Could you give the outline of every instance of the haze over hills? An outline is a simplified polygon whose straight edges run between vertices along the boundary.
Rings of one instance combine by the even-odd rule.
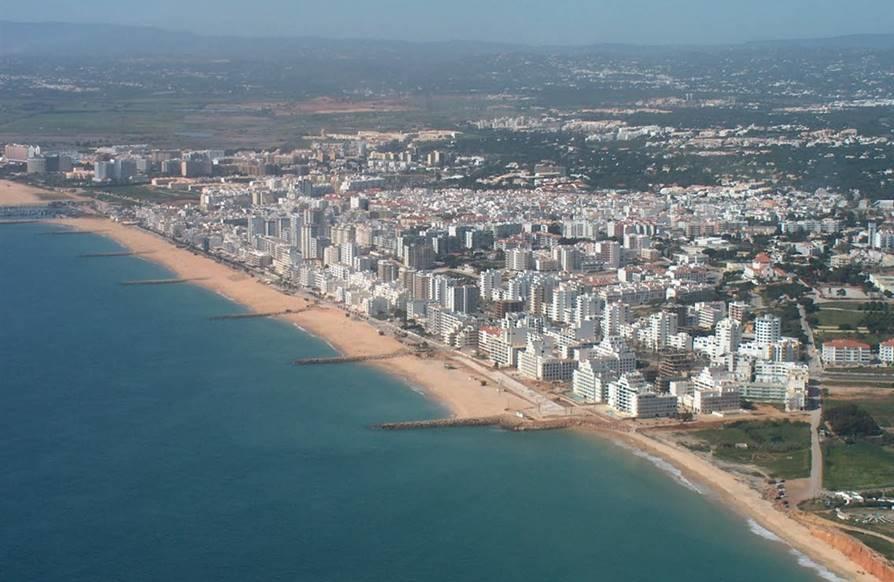
[[[607,43],[567,46],[529,45],[474,41],[446,41],[418,42],[393,40],[341,39],[314,37],[248,37],[200,34],[167,30],[154,27],[94,23],[90,24],[54,22],[22,22],[0,21],[0,56],[54,56],[75,57],[108,56],[131,57],[161,57],[176,56],[242,58],[268,58],[295,55],[309,56],[324,53],[330,57],[384,54],[406,60],[463,58],[473,55],[525,52],[545,54],[578,54],[592,51],[609,52],[646,52],[682,48],[707,50],[721,46],[728,48],[781,48],[894,50],[894,34],[863,34],[825,38],[768,40],[726,45],[647,45]]]

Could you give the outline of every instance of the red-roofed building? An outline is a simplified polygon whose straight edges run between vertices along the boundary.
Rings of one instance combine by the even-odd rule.
[[[772,260],[768,254],[764,252],[758,253],[750,264],[746,266],[744,274],[747,279],[768,279],[774,276],[774,266]]]
[[[869,364],[871,359],[871,348],[869,344],[851,339],[835,339],[823,343],[822,352],[822,357],[825,364],[829,366],[864,366]]]
[[[879,358],[882,363],[890,365],[890,364],[894,364],[894,339],[889,339],[879,344]]]

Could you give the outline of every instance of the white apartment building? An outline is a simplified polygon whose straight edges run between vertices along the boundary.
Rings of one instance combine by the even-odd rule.
[[[598,358],[582,362],[573,373],[572,384],[574,394],[586,402],[602,403],[608,400],[608,387],[610,382],[618,380],[617,373],[608,366],[605,358]]]
[[[894,364],[894,339],[889,339],[879,344],[879,358],[882,363],[890,365],[890,364]]]
[[[756,318],[755,323],[755,343],[760,346],[776,343],[781,339],[781,321],[779,317],[769,314],[765,314]]]
[[[602,328],[603,337],[616,337],[621,335],[621,327],[625,324],[629,323],[631,317],[629,306],[623,303],[613,303],[606,305],[603,311]]]
[[[715,412],[728,412],[740,409],[740,390],[732,375],[723,368],[712,368],[706,367],[696,376],[692,380],[692,390],[681,398],[681,403],[695,414],[709,414]]]
[[[522,327],[516,327],[508,326],[504,327],[486,326],[479,329],[479,351],[500,367],[518,367],[518,354],[526,348],[528,328]]]
[[[869,364],[871,359],[871,349],[870,345],[860,341],[851,339],[836,339],[823,342],[822,353],[823,362],[829,366],[865,366]]]
[[[715,355],[724,355],[736,352],[741,342],[742,332],[742,327],[740,322],[732,318],[726,318],[717,323],[715,333],[717,350]]]
[[[617,381],[609,383],[608,398],[609,405],[617,411],[635,418],[647,418],[670,417],[675,415],[677,411],[677,396],[670,394],[657,394],[651,385],[647,383],[639,372],[632,372],[621,376]]]
[[[571,359],[564,359],[554,356],[543,340],[529,340],[527,348],[518,354],[518,368],[521,374],[529,378],[547,382],[571,380],[578,361]]]

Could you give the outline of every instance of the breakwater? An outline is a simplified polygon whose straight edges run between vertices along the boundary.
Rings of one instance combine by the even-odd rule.
[[[120,282],[121,285],[126,286],[157,285],[168,285],[185,283],[198,280],[199,279],[179,278],[171,278],[169,279],[158,279],[136,280],[124,281]]]
[[[493,416],[475,417],[449,418],[383,423],[375,424],[372,428],[380,430],[394,431],[432,429],[441,428],[470,427],[497,426],[507,430],[520,431],[561,430],[587,424],[587,421],[577,418],[564,418],[541,420],[507,414]]]
[[[96,235],[100,235],[107,231],[74,230],[56,230],[52,231],[48,231],[40,233],[41,235],[50,236],[73,236]]]
[[[295,309],[287,309],[282,311],[268,312],[248,313],[221,315],[213,316],[209,317],[209,320],[236,320],[245,319],[264,318],[298,314],[306,312],[319,307],[318,305],[312,305],[303,308]]]
[[[351,356],[317,357],[296,359],[292,363],[297,366],[318,365],[326,365],[361,362],[383,360],[409,355],[420,352],[405,349],[392,352],[373,355]]]
[[[149,252],[116,251],[118,252],[83,253],[78,256],[81,258],[93,258],[116,257],[138,256],[142,255],[149,254]]]

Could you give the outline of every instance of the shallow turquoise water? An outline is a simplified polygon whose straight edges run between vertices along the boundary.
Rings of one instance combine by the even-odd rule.
[[[210,321],[207,316],[242,310],[225,299],[191,285],[124,287],[118,281],[169,276],[161,267],[133,258],[78,259],[79,253],[115,250],[114,243],[92,236],[40,236],[46,225],[0,226],[0,581],[85,580],[495,581],[678,580],[695,581],[816,580],[817,572],[799,565],[788,549],[751,533],[745,521],[675,481],[648,461],[603,441],[567,433],[514,434],[490,428],[388,433],[367,428],[376,422],[438,416],[439,408],[390,377],[362,366],[293,368],[288,362],[295,357],[331,353],[330,347],[285,323],[266,320]]]

